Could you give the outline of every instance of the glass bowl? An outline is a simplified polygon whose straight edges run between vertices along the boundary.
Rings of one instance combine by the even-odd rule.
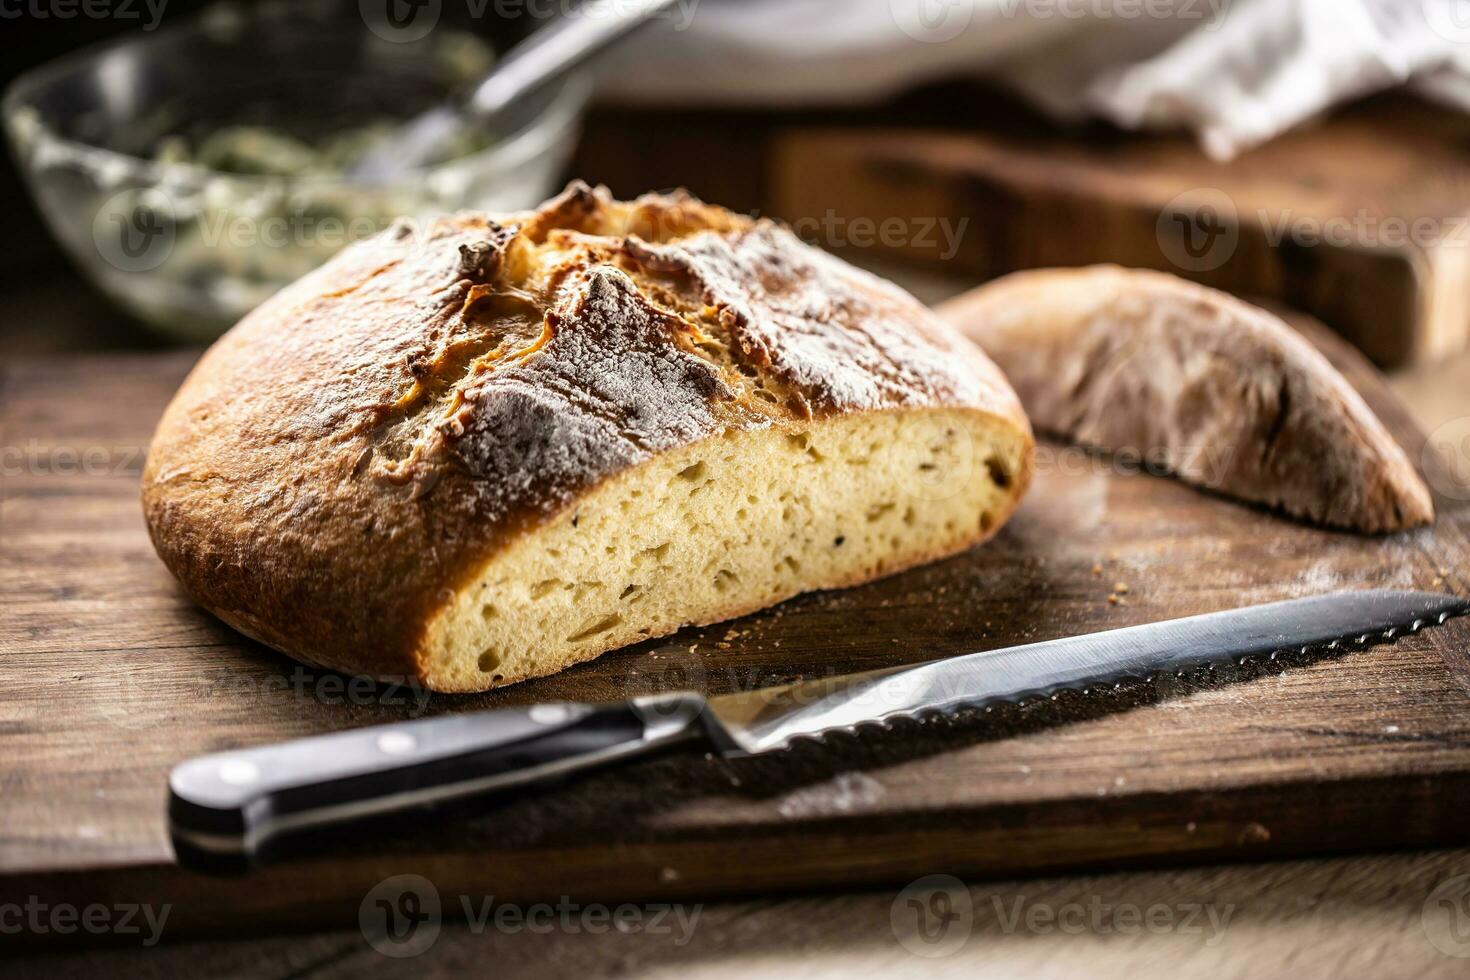
[[[442,25],[411,41],[340,16],[335,4],[226,2],[181,26],[72,55],[17,78],[3,101],[3,117],[16,158],[52,232],[96,284],[133,315],[180,338],[199,341],[216,336],[249,310],[350,242],[382,230],[400,215],[423,219],[464,209],[513,210],[532,206],[553,191],[574,145],[589,86],[576,77],[528,102],[513,125],[494,141],[475,133],[463,155],[392,182],[372,186],[347,182],[314,151],[298,166],[301,149],[353,141],[451,97],[481,75],[493,60],[488,47],[474,35]],[[223,129],[233,134],[230,148],[208,147]],[[273,173],[248,172],[264,152]]]

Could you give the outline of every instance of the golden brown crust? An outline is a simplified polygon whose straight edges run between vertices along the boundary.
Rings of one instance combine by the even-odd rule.
[[[198,601],[244,632],[308,662],[384,677],[419,677],[423,626],[465,577],[517,533],[546,521],[593,487],[663,452],[733,428],[788,425],[834,414],[954,405],[984,411],[1029,432],[1019,404],[993,365],[901,291],[804,245],[774,223],[746,219],[679,194],[616,203],[603,191],[576,184],[534,212],[500,217],[464,214],[418,230],[405,223],[344,253],[262,305],[212,348],[191,373],[160,422],[144,475],[144,510],[158,553]]]
[[[1280,510],[1313,523],[1373,533],[1397,531],[1433,521],[1431,496],[1401,449],[1356,392],[1318,351],[1278,318],[1227,295],[1160,273],[1103,266],[1083,269],[1036,270],[1007,277],[946,303],[939,312],[986,351],[1005,370],[1037,428],[1084,444],[1162,464],[1188,482]]]

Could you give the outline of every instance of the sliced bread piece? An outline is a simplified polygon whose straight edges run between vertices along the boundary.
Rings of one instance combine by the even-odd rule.
[[[1102,267],[1029,271],[1005,277],[946,302],[938,312],[986,351],[1009,377],[1037,429],[1075,442],[1162,466],[1189,483],[1270,507],[1313,523],[1372,533],[1398,531],[1433,521],[1431,495],[1397,443],[1352,387],[1315,348],[1276,316],[1222,293],[1158,272]]]

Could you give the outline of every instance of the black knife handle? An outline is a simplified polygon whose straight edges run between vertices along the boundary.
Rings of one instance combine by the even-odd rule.
[[[589,769],[637,757],[702,735],[704,700],[696,694],[674,694],[611,705],[543,704],[370,727],[271,745],[198,757],[176,766],[170,774],[170,823],[176,851],[185,863],[220,869],[246,868],[259,859],[266,845],[279,837],[357,822],[404,810],[483,793],[531,788]]]

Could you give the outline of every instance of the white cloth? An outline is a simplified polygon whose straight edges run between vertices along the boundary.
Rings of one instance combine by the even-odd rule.
[[[1126,128],[1192,129],[1209,155],[1225,160],[1346,100],[1402,84],[1470,112],[1470,0],[683,0],[620,50],[604,80],[604,93],[623,101],[693,104],[794,106],[868,103],[917,84],[962,74],[999,79],[1060,119],[1100,116]]]

